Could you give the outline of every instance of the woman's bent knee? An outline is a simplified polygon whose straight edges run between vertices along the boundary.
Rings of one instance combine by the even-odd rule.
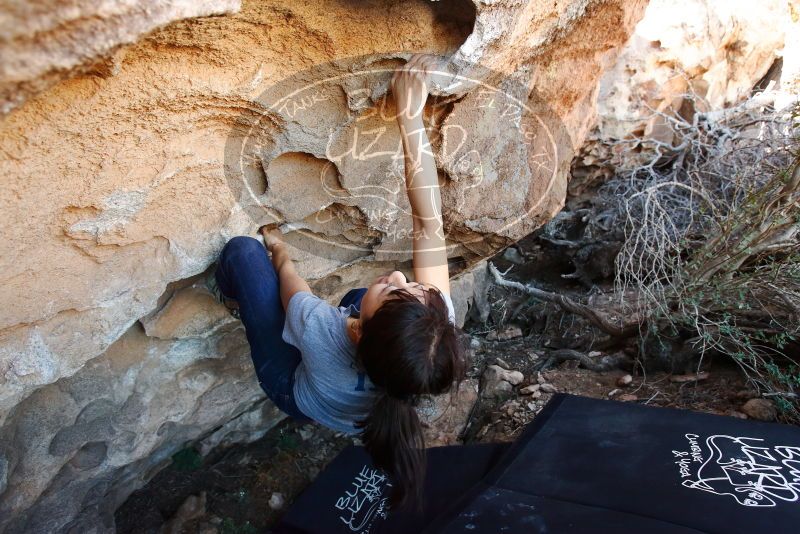
[[[266,249],[259,240],[248,236],[237,236],[230,239],[223,248],[221,253],[221,257],[227,257],[243,255],[256,254],[266,255]]]

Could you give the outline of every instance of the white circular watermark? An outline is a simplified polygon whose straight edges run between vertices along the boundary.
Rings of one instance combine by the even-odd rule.
[[[384,257],[408,257],[411,252],[413,225],[405,188],[404,153],[394,102],[387,85],[397,67],[403,64],[398,55],[385,54],[341,59],[296,73],[266,88],[238,117],[225,146],[226,180],[239,204],[256,225],[279,223],[287,242],[314,255],[331,256],[333,248],[357,256],[379,250]],[[493,74],[483,66],[481,80],[442,71],[427,72],[440,96],[429,96],[423,118],[440,185],[445,238],[455,232],[459,245],[469,245],[489,235],[513,235],[513,227],[537,213],[559,176],[559,146],[564,146],[565,131],[556,114],[525,83]],[[495,86],[482,79],[503,79]]]

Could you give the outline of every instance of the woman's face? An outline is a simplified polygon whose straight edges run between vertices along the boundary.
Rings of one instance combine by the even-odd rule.
[[[419,296],[421,302],[423,301],[424,293],[427,289],[426,285],[421,284],[414,282],[409,282],[403,273],[399,271],[394,271],[386,275],[378,276],[368,288],[361,301],[360,316],[362,320],[368,320],[378,310],[385,300],[392,298],[392,292],[397,289],[405,289],[411,293]]]

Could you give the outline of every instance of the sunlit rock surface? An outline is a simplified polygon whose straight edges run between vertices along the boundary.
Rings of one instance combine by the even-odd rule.
[[[745,0],[652,0],[629,42],[613,67],[603,76],[598,101],[599,129],[605,136],[621,138],[631,133],[642,135],[658,135],[659,120],[655,112],[679,110],[689,95],[695,96],[700,110],[718,109],[739,102],[750,94],[754,86],[768,71],[780,54],[786,37],[782,21],[790,18],[788,0],[764,0],[754,4]]]
[[[98,2],[41,0],[37,1],[4,1],[0,18],[0,75],[0,113],[6,113],[23,102],[30,96],[77,72],[91,72],[99,76],[115,74],[122,56],[112,56],[120,45],[128,44],[150,31],[173,21],[198,16],[232,13],[240,8],[241,0],[169,0],[153,2],[102,0]]]
[[[578,196],[588,187],[608,178],[612,170],[609,163],[627,157],[626,164],[649,161],[655,149],[652,143],[637,151],[627,150],[632,145],[614,146],[618,140],[646,139],[664,143],[663,148],[673,143],[675,136],[669,117],[678,115],[690,118],[695,111],[703,112],[733,106],[748,97],[755,90],[780,90],[776,103],[780,107],[788,105],[800,92],[800,3],[796,0],[766,0],[755,3],[745,0],[652,0],[629,41],[600,81],[597,105],[597,122],[575,162],[569,189],[572,196]]]

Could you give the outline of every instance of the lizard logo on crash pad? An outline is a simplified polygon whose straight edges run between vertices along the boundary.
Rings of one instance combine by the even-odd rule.
[[[780,504],[797,503],[800,499],[800,446],[767,446],[764,439],[723,435],[711,435],[702,440],[701,436],[689,433],[685,435],[689,446],[685,451],[673,450],[674,463],[678,466],[683,486],[719,495],[725,495],[734,499],[741,505],[749,507],[774,507]]]

